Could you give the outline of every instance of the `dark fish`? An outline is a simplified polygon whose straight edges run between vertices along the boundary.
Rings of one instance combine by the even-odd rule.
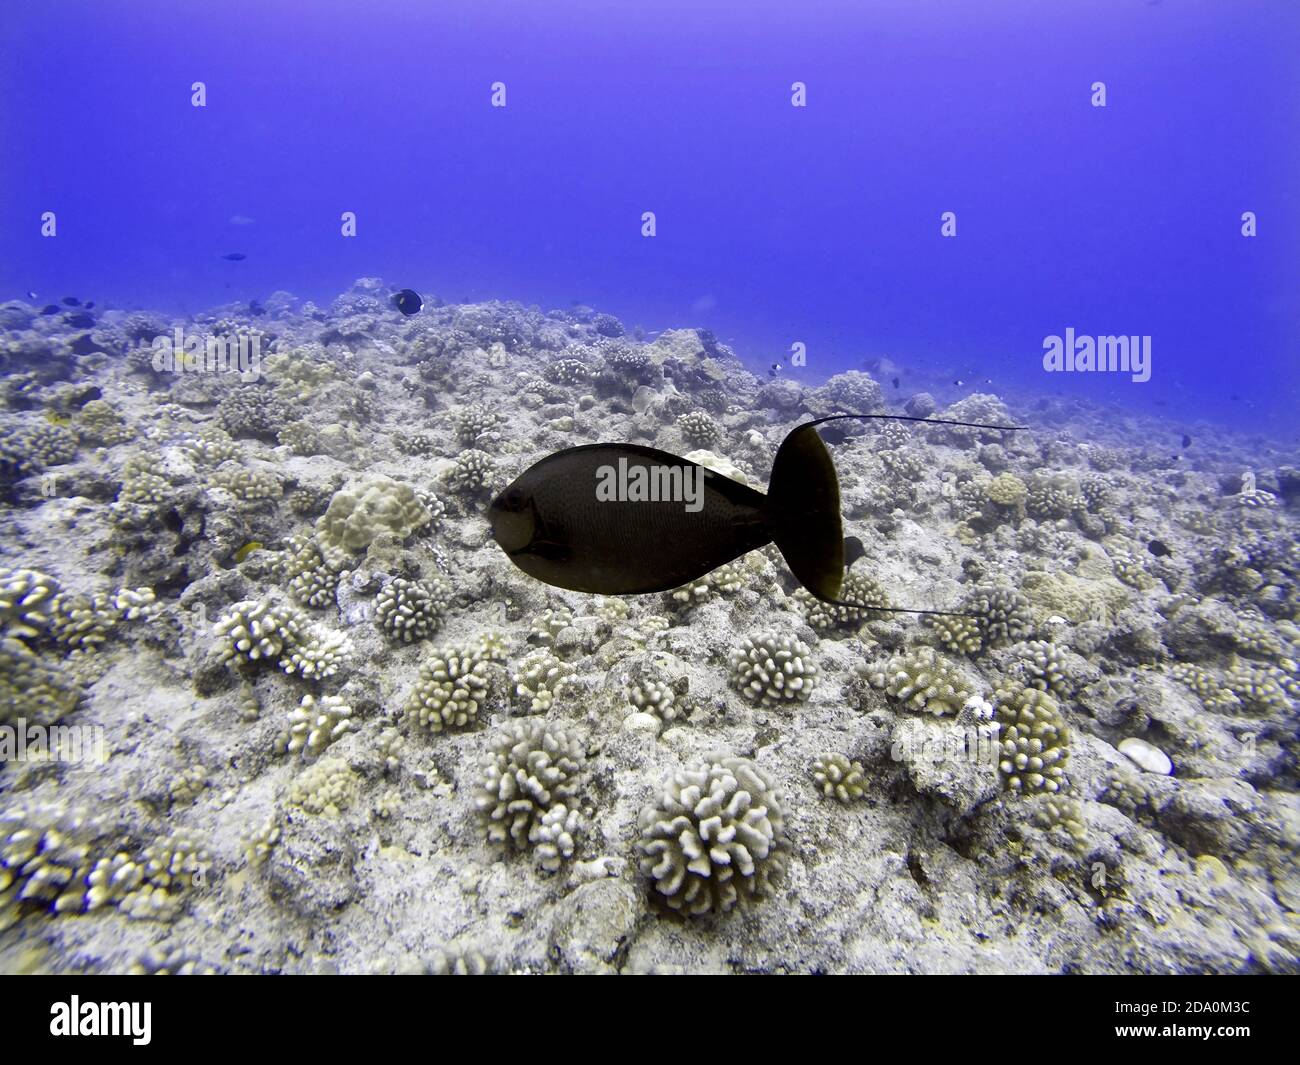
[[[954,385],[959,387],[964,386],[965,382],[961,379],[955,379],[953,383]]]
[[[245,260],[247,256],[243,253],[233,252],[222,256],[223,259],[231,261],[241,261]]]
[[[69,296],[62,299],[63,304],[70,307],[76,307],[81,305],[79,299],[75,297]]]
[[[774,541],[798,581],[820,600],[838,604],[846,561],[837,475],[829,452],[815,428],[819,424],[853,418],[905,420],[1010,430],[1022,427],[981,425],[893,415],[835,415],[799,425],[786,436],[775,457],[767,495],[671,453],[631,443],[595,444],[561,450],[535,463],[494,499],[488,513],[494,539],[515,565],[532,577],[554,586],[592,594],[617,595],[645,594],[677,588],[750,551]],[[946,612],[892,608],[910,614]]]
[[[29,291],[25,294],[29,300],[33,300],[38,298],[38,294],[33,291]]]
[[[249,312],[251,316],[260,316],[265,314],[265,310],[258,300],[254,299],[249,302]]]
[[[58,305],[51,304],[44,307],[40,313],[43,317],[60,313],[61,309]]]
[[[896,376],[892,378],[892,383],[894,388],[900,388],[900,378]]]
[[[422,308],[423,302],[418,293],[410,289],[403,289],[393,296],[394,306],[403,314],[408,316],[418,313]]]
[[[842,444],[851,437],[850,431],[845,427],[838,425],[832,425],[820,430],[820,435],[824,441],[834,446],[837,446]]]
[[[92,309],[95,305],[94,301],[88,301],[83,304],[86,309]]]
[[[66,312],[63,321],[67,324],[75,328],[87,329],[93,327],[95,323],[93,316],[83,311]]]
[[[1185,433],[1182,437],[1182,447],[1185,449],[1191,446],[1192,441],[1190,436]]]
[[[861,539],[855,536],[850,536],[845,538],[844,543],[844,552],[845,568],[848,569],[860,558],[865,557],[865,549]]]
[[[1172,555],[1172,551],[1161,540],[1153,540],[1148,543],[1148,548],[1151,553],[1158,557],[1166,557]]]

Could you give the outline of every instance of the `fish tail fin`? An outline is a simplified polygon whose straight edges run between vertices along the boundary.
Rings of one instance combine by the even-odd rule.
[[[821,600],[835,600],[840,593],[844,574],[844,541],[841,520],[838,482],[831,455],[811,422],[797,427],[786,436],[775,456],[767,497],[767,519],[775,542],[790,569],[801,584]]]
[[[898,415],[839,414],[816,419],[796,427],[786,436],[775,457],[767,495],[766,518],[773,539],[795,577],[810,592],[824,602],[885,612],[980,617],[966,612],[889,607],[840,600],[846,558],[841,517],[838,480],[831,456],[815,427],[826,422],[849,419],[876,420],[898,420],[1018,432],[1029,427],[997,425]]]

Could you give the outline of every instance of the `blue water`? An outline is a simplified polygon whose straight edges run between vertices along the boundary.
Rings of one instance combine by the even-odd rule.
[[[648,328],[709,327],[757,369],[804,342],[809,366],[781,372],[814,380],[884,355],[902,367],[902,387],[954,378],[995,391],[1020,389],[1087,396],[1179,418],[1205,417],[1296,439],[1300,321],[1300,4],[1292,0],[1143,0],[821,3],[726,2],[242,2],[7,0],[0,15],[0,298],[65,296],[186,313],[283,289],[324,302],[364,275],[454,299],[507,298],[554,308],[582,302]],[[1151,335],[1153,378],[1042,372],[1042,339],[1070,327],[1082,334]],[[39,235],[43,211],[57,212],[57,238]],[[340,236],[341,212],[357,213],[357,237]],[[940,236],[942,212],[956,212],[957,237]],[[792,82],[807,83],[807,107],[791,106]],[[1241,236],[1242,212],[1256,212],[1258,236]],[[1106,82],[1107,107],[1090,105],[1093,82]],[[207,107],[191,106],[192,82],[206,83]],[[657,236],[642,237],[642,212],[656,213]],[[506,84],[506,107],[491,107],[491,84]]]

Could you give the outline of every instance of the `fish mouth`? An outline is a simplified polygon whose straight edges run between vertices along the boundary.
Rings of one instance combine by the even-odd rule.
[[[488,509],[488,521],[492,537],[509,556],[526,550],[534,539],[538,524],[533,506],[519,492],[508,489],[494,499]]]

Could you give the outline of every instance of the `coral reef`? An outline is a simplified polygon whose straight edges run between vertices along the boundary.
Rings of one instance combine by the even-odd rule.
[[[1056,701],[1045,692],[1029,688],[1003,687],[995,692],[994,701],[997,721],[1000,725],[1001,758],[999,765],[1005,787],[1016,792],[1058,792],[1066,786],[1065,768],[1069,758],[1069,732]]]
[[[444,476],[444,482],[449,489],[457,494],[468,495],[485,492],[492,487],[495,467],[490,455],[483,451],[472,449],[461,453]]]
[[[344,634],[313,623],[295,608],[275,605],[265,601],[246,600],[235,604],[215,623],[214,632],[221,639],[220,656],[223,662],[258,664],[263,661],[273,661],[283,672],[313,679],[333,676],[352,649],[352,641]]]
[[[550,709],[556,697],[573,679],[573,669],[549,650],[542,649],[532,652],[520,660],[512,677],[513,692],[531,713],[544,713]]]
[[[1023,595],[1013,588],[990,585],[980,585],[969,593],[960,605],[963,612],[975,615],[983,647],[995,647],[1031,635],[1033,630],[1033,620],[1027,601]]]
[[[717,445],[722,438],[722,432],[710,416],[699,410],[681,415],[677,420],[677,427],[690,444],[697,448],[711,448]]]
[[[426,580],[409,581],[403,578],[395,578],[381,589],[374,600],[374,617],[376,625],[391,639],[409,642],[427,639],[436,633],[451,602],[453,593],[450,584],[439,576]]]
[[[355,803],[359,786],[357,775],[344,759],[325,758],[313,764],[294,779],[287,797],[288,803],[314,815],[337,816]]]
[[[311,694],[303,695],[299,707],[289,714],[288,727],[275,743],[277,750],[288,755],[299,754],[304,758],[317,756],[338,739],[357,728],[353,708],[339,696],[329,695],[319,698]]]
[[[974,393],[921,366],[755,373],[707,329],[643,332],[589,308],[451,302],[428,293],[419,315],[400,315],[384,282],[369,277],[325,304],[278,293],[188,316],[0,303],[0,543],[0,958],[11,961],[39,942],[49,970],[152,972],[1292,972],[1297,969],[1295,835],[1300,695],[1300,455],[1293,444],[1056,395]],[[823,414],[888,411],[1030,427],[1020,432],[882,421],[835,421],[820,428],[839,473],[844,532],[867,546],[829,605],[799,587],[771,544],[663,594],[605,598],[542,585],[510,565],[483,520],[493,489],[554,450],[606,440],[662,449],[765,492],[775,451],[791,426]],[[219,337],[263,333],[262,375],[155,372],[148,343],[177,329]],[[956,611],[919,617],[893,605]]]
[[[420,667],[417,683],[405,705],[406,715],[412,723],[433,733],[466,727],[478,717],[480,707],[489,696],[492,688],[491,657],[480,647],[450,646],[435,650]]]
[[[841,754],[827,754],[817,757],[810,771],[813,781],[822,794],[843,803],[849,803],[864,798],[868,791],[866,784],[864,767],[858,762],[852,762]]]
[[[572,834],[578,829],[570,805],[575,799],[585,758],[584,742],[578,736],[540,721],[511,721],[492,741],[482,765],[482,776],[475,793],[474,803],[485,824],[488,841],[521,850],[536,845],[541,853],[539,860],[544,867],[572,854]]]
[[[727,657],[732,685],[750,701],[765,706],[778,706],[807,701],[818,683],[819,672],[810,648],[800,640],[769,629],[744,639]]]
[[[1020,666],[1027,685],[1050,693],[1059,698],[1067,698],[1073,694],[1077,685],[1071,674],[1064,650],[1055,644],[1040,640],[1026,643],[1020,647]]]
[[[366,549],[380,534],[389,534],[401,540],[432,521],[432,515],[410,485],[382,477],[369,479],[353,489],[341,490],[333,496],[325,513],[316,523],[317,539],[326,557],[356,554]]]
[[[905,706],[931,714],[955,716],[975,692],[957,669],[931,648],[920,648],[906,654],[893,657],[879,667],[867,669],[867,677],[873,687],[883,689],[891,697]]]
[[[868,621],[882,616],[880,612],[865,608],[869,606],[884,608],[892,605],[881,583],[864,574],[850,572],[845,577],[839,597],[843,603],[863,604],[862,608],[823,602],[802,587],[797,590],[794,597],[799,604],[811,626],[820,633],[828,633],[840,629],[854,629]]]
[[[673,910],[689,916],[726,911],[770,893],[772,876],[780,870],[784,820],[780,797],[769,777],[750,760],[734,757],[694,764],[673,774],[656,801],[645,806],[638,817],[641,834],[637,843],[642,874],[648,879],[656,897]]]
[[[315,540],[301,534],[291,537],[283,558],[280,562],[280,574],[286,585],[291,596],[298,602],[309,607],[323,609],[335,603],[340,576],[336,566],[327,560]]]
[[[938,615],[927,618],[927,623],[933,630],[936,641],[945,649],[959,654],[970,655],[978,654],[983,648],[982,628],[978,619],[962,615]]]

